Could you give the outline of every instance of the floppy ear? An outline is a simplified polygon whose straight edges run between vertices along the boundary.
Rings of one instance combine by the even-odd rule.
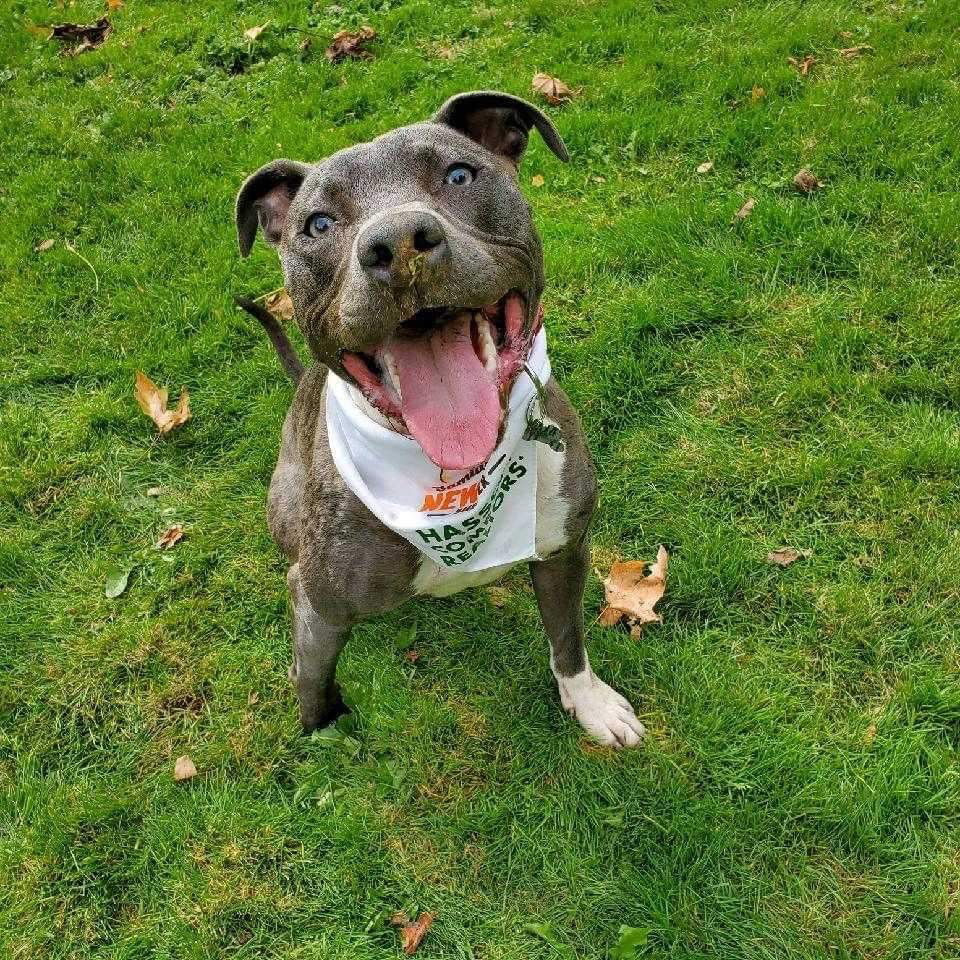
[[[495,91],[476,91],[456,95],[447,100],[433,118],[434,122],[449,125],[493,152],[505,157],[517,168],[527,145],[529,129],[535,127],[553,153],[565,163],[569,160],[568,152],[558,132],[548,117],[536,107],[521,98]]]
[[[279,242],[289,206],[310,169],[309,165],[286,159],[278,159],[262,167],[248,178],[241,187],[236,200],[236,221],[240,251],[243,257],[248,256],[255,238],[258,222],[268,243],[275,245]]]

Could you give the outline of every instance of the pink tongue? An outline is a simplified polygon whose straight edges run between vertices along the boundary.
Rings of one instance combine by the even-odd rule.
[[[429,458],[442,469],[468,469],[484,462],[496,446],[501,417],[500,399],[494,379],[484,368],[472,344],[470,313],[461,313],[431,335],[413,339],[397,338],[390,346],[400,383],[402,413],[408,428]]]

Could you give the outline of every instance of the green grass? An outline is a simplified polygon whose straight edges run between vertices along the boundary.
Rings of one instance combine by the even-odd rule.
[[[775,3],[366,0],[358,3],[126,2],[104,47],[69,60],[24,25],[97,19],[103,6],[10,0],[0,32],[0,217],[0,631],[0,956],[15,958],[306,958],[354,960],[400,956],[390,913],[435,910],[439,918],[418,956],[509,960],[608,958],[622,924],[651,930],[637,956],[660,958],[948,958],[960,953],[960,282],[959,13],[945,2]],[[309,160],[427,114],[454,91],[494,87],[525,95],[537,68],[584,88],[575,104],[551,111],[575,159],[565,168],[534,142],[522,173],[546,247],[554,368],[581,413],[601,474],[595,565],[617,556],[652,559],[660,541],[673,553],[664,624],[642,636],[590,627],[593,665],[632,700],[652,733],[643,749],[622,755],[592,748],[559,709],[531,591],[521,570],[509,576],[507,606],[494,609],[484,591],[412,605],[358,629],[340,665],[352,722],[339,741],[300,737],[285,669],[290,658],[283,563],[267,535],[262,505],[291,391],[262,332],[232,306],[230,295],[278,286],[277,259],[262,245],[248,262],[237,257],[230,205],[242,177],[277,154]],[[136,368],[193,397],[194,420],[159,440],[132,398]],[[378,30],[374,60],[330,66],[321,51],[336,28],[365,23]],[[813,549],[812,557],[782,571],[763,561],[781,543]],[[134,567],[127,593],[108,601],[103,581],[114,567]],[[185,523],[187,538],[163,556],[151,545],[170,522]],[[827,184],[808,198],[789,186],[803,164]],[[172,782],[173,760],[188,752],[201,771],[188,785]],[[786,61],[809,53],[818,61],[805,80]],[[758,203],[745,223],[730,220],[748,196]],[[841,59],[837,47],[873,46],[861,59]],[[304,59],[294,26],[317,34]],[[252,46],[241,31],[267,20],[269,27]],[[587,594],[591,619],[601,600],[596,580]],[[415,664],[400,650],[414,628]]]

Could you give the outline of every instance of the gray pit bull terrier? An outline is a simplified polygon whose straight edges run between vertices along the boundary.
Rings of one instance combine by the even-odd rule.
[[[305,732],[325,726],[345,710],[335,678],[336,662],[354,624],[420,595],[445,596],[501,577],[504,566],[470,573],[439,565],[379,521],[343,481],[330,452],[325,415],[327,379],[345,379],[364,414],[415,439],[441,469],[462,470],[486,460],[503,430],[505,399],[521,372],[539,322],[544,278],[541,244],[518,184],[518,168],[533,127],[561,161],[569,156],[552,122],[530,103],[504,93],[483,91],[454,96],[429,121],[404,126],[312,165],[280,158],[262,167],[243,183],[235,205],[240,252],[248,256],[258,228],[277,250],[298,323],[316,363],[304,370],[281,328],[263,308],[241,301],[263,323],[296,387],[268,497],[268,524],[273,537],[291,563],[287,579],[293,607],[293,662],[290,670]],[[538,448],[535,558],[529,567],[563,707],[599,742],[616,747],[637,745],[645,731],[627,700],[593,673],[584,646],[582,602],[589,561],[589,529],[596,502],[595,472],[578,417],[552,377],[540,398],[544,423],[557,427],[563,442]]]

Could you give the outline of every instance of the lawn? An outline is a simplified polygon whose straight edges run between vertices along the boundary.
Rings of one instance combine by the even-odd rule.
[[[126,0],[101,47],[67,58],[35,25],[96,21],[105,5],[9,0],[0,32],[0,214],[0,945],[3,958],[268,958],[368,960],[401,956],[393,912],[438,915],[417,956],[506,960],[673,958],[949,958],[960,954],[960,198],[960,15],[948,0],[840,3],[343,0],[339,3]],[[651,733],[641,749],[620,754],[592,746],[560,709],[527,575],[513,571],[502,607],[484,590],[412,605],[356,630],[339,670],[352,713],[334,735],[301,737],[290,683],[285,566],[267,534],[263,503],[291,390],[261,329],[232,305],[232,294],[265,294],[282,282],[274,253],[260,243],[247,262],[238,257],[231,206],[242,177],[276,155],[310,160],[429,114],[452,92],[495,87],[528,97],[538,69],[583,90],[571,104],[548,109],[571,150],[567,167],[535,140],[520,172],[547,250],[546,312],[555,372],[580,411],[601,476],[593,565],[672,552],[663,623],[641,635],[590,625],[593,666],[633,701]],[[135,370],[191,397],[193,420],[163,439],[136,407]],[[322,51],[340,27],[374,27],[372,58],[329,64]],[[785,569],[764,561],[781,544],[813,552]],[[109,600],[103,586],[113,570],[132,570],[125,593]],[[162,553],[154,543],[170,524],[184,524],[184,540]],[[806,166],[824,185],[806,196],[791,181]],[[191,755],[198,776],[174,783],[174,759]],[[600,610],[602,587],[594,577],[587,594],[588,621]],[[816,58],[805,77],[787,59]]]

